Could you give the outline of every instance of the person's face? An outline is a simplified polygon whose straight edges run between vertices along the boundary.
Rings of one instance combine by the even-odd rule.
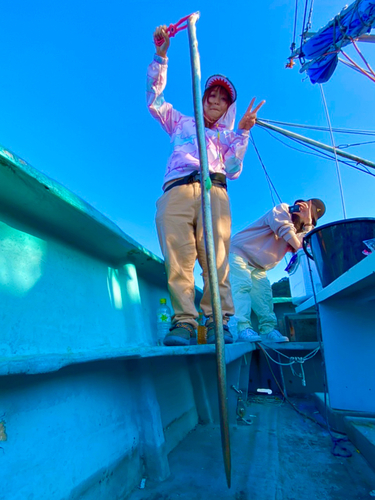
[[[228,96],[226,91],[223,88],[219,87],[211,90],[204,102],[203,107],[205,117],[211,122],[215,122],[220,119],[223,114],[227,111],[230,104]]]

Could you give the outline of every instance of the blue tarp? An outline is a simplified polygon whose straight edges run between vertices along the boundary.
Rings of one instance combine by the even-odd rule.
[[[348,7],[346,7],[327,25],[321,29],[305,43],[301,47],[301,57],[308,61],[302,66],[301,71],[306,71],[312,83],[326,83],[332,75],[337,65],[339,52],[341,48],[351,43],[351,39],[370,32],[375,25],[375,0],[357,0]]]

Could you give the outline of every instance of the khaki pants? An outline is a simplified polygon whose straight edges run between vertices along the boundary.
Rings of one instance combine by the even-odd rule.
[[[259,322],[259,333],[264,335],[270,333],[277,325],[277,319],[273,311],[272,289],[269,281],[266,275],[266,271],[250,266],[248,262],[240,256],[234,253],[230,253],[229,259],[230,265],[230,277],[234,303],[235,307],[235,318],[237,321],[237,327],[238,333],[247,328],[252,328],[251,319],[251,310],[257,315]]]
[[[201,201],[201,188],[199,182],[175,187],[163,194],[157,202],[156,222],[159,240],[165,262],[169,291],[174,312],[172,322],[182,321],[191,323],[196,329],[198,313],[194,303],[195,292],[193,275],[195,263],[197,258],[203,271],[204,289],[200,305],[206,318],[212,316],[211,296],[209,287],[208,272],[204,240]],[[218,279],[223,318],[225,324],[234,313],[234,309],[230,288],[228,259],[230,242],[231,222],[229,199],[226,190],[220,187],[212,186],[211,191],[211,204]]]

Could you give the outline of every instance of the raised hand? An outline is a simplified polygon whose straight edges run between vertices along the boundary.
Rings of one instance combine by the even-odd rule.
[[[159,46],[155,43],[156,52],[159,56],[163,57],[167,57],[167,52],[170,44],[170,40],[169,36],[167,32],[167,27],[166,25],[162,25],[157,27],[154,33],[154,43],[156,39],[157,40],[163,39],[164,43],[163,44]]]
[[[311,200],[307,202],[300,202],[296,203],[300,206],[300,211],[298,214],[303,222],[305,223],[303,224],[311,225],[312,223],[312,204]]]
[[[238,128],[241,129],[245,130],[249,130],[255,125],[257,116],[257,113],[266,101],[264,100],[256,107],[252,111],[252,108],[255,102],[255,98],[253,98],[247,110],[242,118],[239,123]]]

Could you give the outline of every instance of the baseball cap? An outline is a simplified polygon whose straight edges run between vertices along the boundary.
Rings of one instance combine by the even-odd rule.
[[[215,74],[208,78],[206,82],[205,89],[206,90],[211,87],[219,85],[226,89],[229,94],[231,97],[233,102],[235,101],[237,97],[237,93],[235,88],[231,81],[226,77],[223,75],[219,74]]]
[[[326,211],[326,207],[323,201],[319,199],[311,199],[307,201],[311,201],[314,206],[315,206],[317,211],[317,215],[318,219],[322,217],[325,213]]]
[[[322,217],[325,213],[326,211],[326,207],[323,201],[319,199],[313,198],[311,199],[306,200],[300,199],[296,200],[294,204],[298,203],[299,202],[305,202],[311,201],[314,206],[315,206],[317,213],[317,217],[318,219]]]

